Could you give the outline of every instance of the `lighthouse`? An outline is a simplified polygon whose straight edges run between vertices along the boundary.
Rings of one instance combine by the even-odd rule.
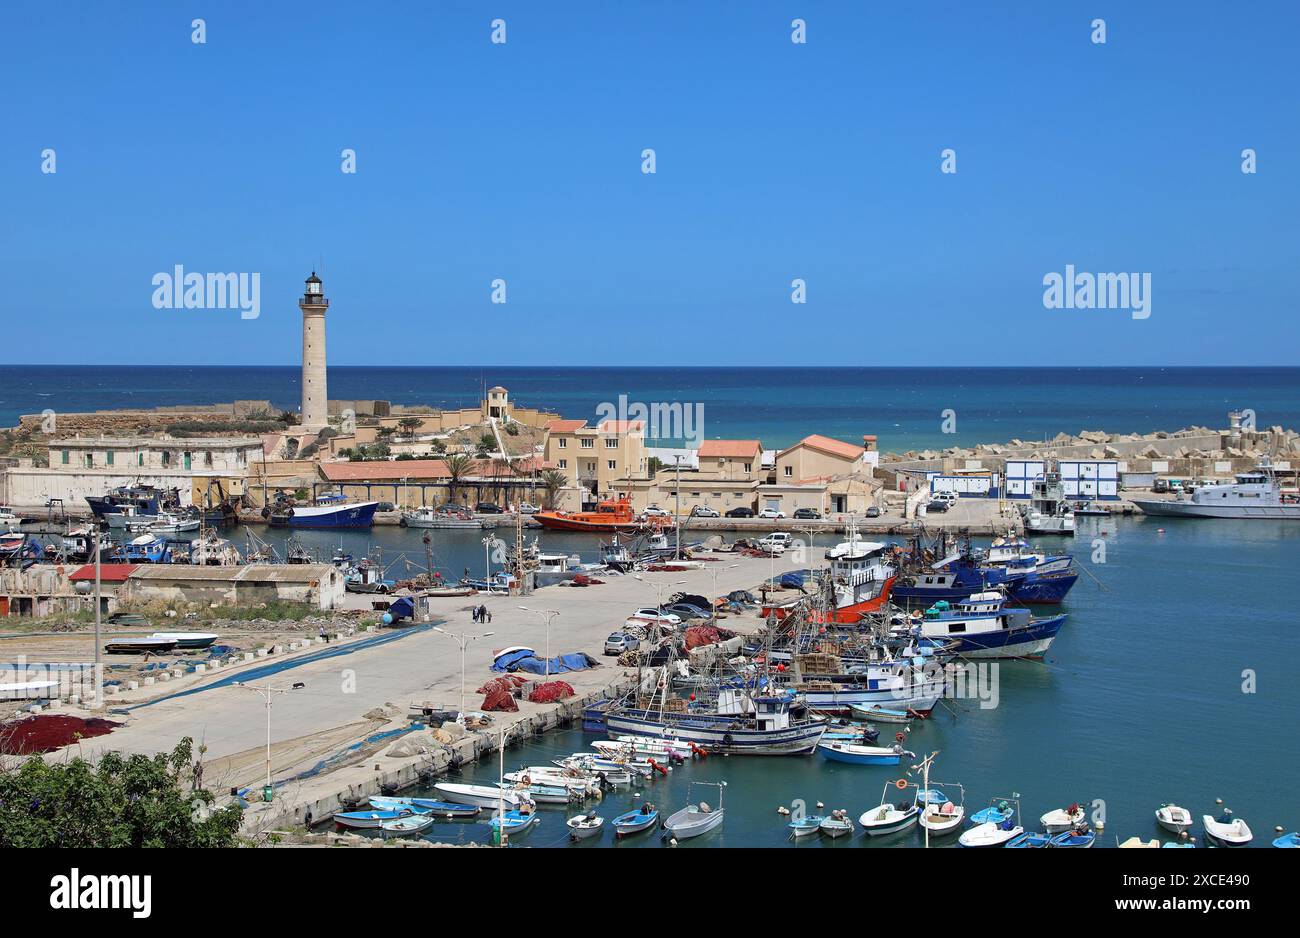
[[[314,271],[305,283],[305,292],[298,303],[303,316],[302,385],[301,428],[306,431],[318,431],[328,426],[328,402],[326,368],[325,316],[329,303],[322,290],[322,282]]]

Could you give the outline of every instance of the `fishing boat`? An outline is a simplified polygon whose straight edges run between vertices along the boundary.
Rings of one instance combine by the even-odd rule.
[[[412,815],[379,822],[383,837],[417,836],[429,830],[434,823],[434,818],[430,816],[418,816]]]
[[[150,533],[145,533],[124,544],[117,546],[111,553],[111,559],[116,562],[131,563],[170,563],[172,558],[171,542]]]
[[[446,818],[470,818],[478,816],[482,810],[479,806],[462,804],[432,799],[372,796],[368,799],[371,806],[378,810],[392,810],[399,811],[419,809],[428,812],[430,816]]]
[[[959,846],[973,848],[1002,847],[1025,832],[1024,828],[1016,822],[1019,812],[1019,798],[1009,797],[996,800],[991,806],[973,815],[971,819],[975,825],[962,833],[958,840]]]
[[[333,819],[337,827],[341,829],[379,829],[384,822],[397,820],[402,818],[415,816],[415,813],[408,809],[401,810],[382,810],[343,812],[334,814]]]
[[[0,506],[0,533],[14,533],[19,531],[23,520],[7,506]]]
[[[854,717],[875,722],[894,724],[906,724],[917,716],[909,710],[885,708],[879,705],[850,705],[849,709]]]
[[[525,792],[506,791],[494,785],[479,785],[456,783],[438,783],[433,787],[449,801],[460,804],[475,805],[482,808],[495,809],[502,803],[511,808],[517,808],[529,802],[529,796]]]
[[[1174,834],[1179,835],[1193,827],[1193,817],[1187,809],[1171,803],[1172,804],[1162,804],[1155,812],[1156,821],[1161,827]]]
[[[1130,849],[1143,848],[1160,848],[1161,844],[1158,838],[1144,839],[1140,836],[1134,835],[1117,844],[1118,848]],[[1013,844],[1008,844],[1008,846],[1013,846]]]
[[[215,633],[193,632],[153,632],[150,638],[174,641],[176,649],[185,650],[193,650],[207,648],[213,644],[219,636]]]
[[[148,524],[147,530],[152,533],[183,533],[200,530],[201,521],[198,516],[186,516],[165,512]]]
[[[593,811],[587,814],[575,816],[567,819],[566,824],[569,830],[571,839],[576,841],[599,837],[603,829],[604,819]]]
[[[694,786],[705,786],[718,788],[718,804],[715,808],[702,800],[690,804],[671,815],[663,824],[668,836],[678,840],[682,840],[700,836],[723,825],[725,815],[722,803],[723,790],[726,786],[726,782],[713,783],[699,782],[692,782],[688,789],[688,796]]]
[[[1073,556],[1067,553],[1051,554],[1031,546],[1024,539],[1011,532],[1005,536],[995,539],[981,556],[981,565],[1002,568],[1008,573],[1029,572],[1044,574],[1067,571],[1073,569]]]
[[[898,833],[917,823],[921,810],[915,799],[893,803],[888,800],[890,789],[904,790],[909,786],[905,780],[898,780],[902,783],[886,783],[883,788],[881,801],[879,805],[863,813],[858,821],[868,836],[883,836]]]
[[[791,833],[791,838],[796,840],[819,833],[821,823],[825,820],[825,816],[819,815],[806,815],[791,820],[787,825]]]
[[[621,735],[612,740],[598,740],[591,744],[593,748],[607,755],[619,755],[643,758],[652,757],[659,761],[663,762],[674,756],[685,758],[689,758],[699,753],[699,749],[688,742],[675,739]]]
[[[1162,848],[1194,848],[1195,844],[1188,842],[1184,843],[1178,842],[1166,842],[1161,845]]]
[[[1091,848],[1095,843],[1096,835],[1085,823],[1071,829],[1051,836],[1051,846],[1067,848]]]
[[[317,498],[315,505],[305,506],[281,503],[273,508],[266,509],[266,516],[270,525],[309,528],[370,528],[373,524],[373,518],[379,503],[375,501],[348,503],[340,496],[323,495]]]
[[[1042,658],[1055,639],[1068,615],[1063,613],[1039,618],[1033,617],[1027,609],[1006,607],[1006,597],[998,591],[988,591],[975,594],[955,604],[939,601],[926,610],[920,624],[920,635],[925,638],[956,642],[955,653],[968,658]]]
[[[111,654],[158,654],[170,651],[177,647],[177,643],[175,639],[140,636],[140,637],[118,639],[111,641],[104,646],[104,652]]]
[[[1133,503],[1146,515],[1164,517],[1237,519],[1248,520],[1300,520],[1300,499],[1284,494],[1270,459],[1261,460],[1254,470],[1236,474],[1234,483],[1198,486],[1191,495],[1182,494],[1171,500],[1132,499]]]
[[[826,727],[825,719],[808,717],[804,706],[793,693],[770,693],[743,687],[721,687],[711,709],[672,710],[662,703],[655,709],[619,702],[600,709],[609,736],[630,735],[668,739],[691,743],[705,751],[741,755],[796,755],[808,753],[815,749]],[[668,681],[663,690],[666,697]]]
[[[1215,846],[1228,847],[1244,847],[1253,840],[1253,833],[1244,819],[1233,817],[1230,809],[1225,809],[1222,815],[1217,820],[1208,815],[1204,815],[1202,821],[1207,841]]]
[[[1071,829],[1084,820],[1084,809],[1076,802],[1065,809],[1057,809],[1048,812],[1041,816],[1040,821],[1048,834],[1057,834]]]
[[[794,655],[800,679],[792,688],[800,694],[808,707],[817,712],[854,712],[853,708],[881,707],[884,711],[903,712],[922,717],[929,714],[950,688],[952,676],[937,657],[905,654],[876,661],[851,663],[830,655]],[[888,719],[891,713],[885,712],[879,718],[883,722],[902,722]],[[874,711],[860,709],[856,712],[865,716]]]
[[[915,801],[923,807],[919,820],[920,826],[929,832],[931,836],[942,836],[953,833],[959,830],[965,818],[964,804],[957,804],[950,800],[941,789],[918,790]]]
[[[659,813],[655,806],[649,803],[644,803],[639,809],[625,813],[614,818],[611,823],[617,838],[645,831],[657,824],[659,819]]]
[[[510,810],[491,818],[490,825],[497,834],[503,830],[507,836],[527,832],[538,820],[537,813],[532,811]]]
[[[1005,848],[1026,849],[1046,848],[1052,845],[1052,836],[1044,833],[1024,832],[1005,842]]]
[[[822,757],[831,761],[860,765],[898,765],[904,756],[914,758],[915,754],[904,749],[899,745],[889,747],[858,745],[841,742],[823,742],[818,743],[817,750]]]
[[[853,822],[844,809],[836,809],[828,816],[823,817],[818,826],[820,833],[834,840],[846,835],[852,836],[854,829]]]
[[[584,792],[575,792],[566,786],[539,784],[524,785],[507,781],[498,784],[504,791],[515,793],[526,793],[536,804],[567,804],[573,801],[581,801],[584,796]]]
[[[598,503],[595,512],[570,512],[551,510],[537,512],[531,517],[545,528],[554,530],[610,533],[636,530],[644,525],[637,519],[629,499],[625,496],[615,500],[605,500]]]
[[[1290,832],[1281,835],[1272,841],[1273,848],[1300,848],[1300,833],[1296,832]]]
[[[1066,500],[1060,474],[1055,472],[1048,472],[1042,477],[1033,481],[1029,504],[1020,506],[1026,532],[1033,534],[1048,534],[1073,535],[1075,528],[1074,512],[1071,504]]]

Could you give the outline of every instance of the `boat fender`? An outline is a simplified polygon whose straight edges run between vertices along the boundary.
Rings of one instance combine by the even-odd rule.
[[[901,743],[907,738],[904,733],[900,731],[896,733],[896,740]]]
[[[728,732],[724,734],[723,739],[723,743],[728,746],[732,745],[734,741],[732,734]]]
[[[895,786],[898,790],[902,790],[906,789],[908,784],[905,779],[901,778],[895,781]]]

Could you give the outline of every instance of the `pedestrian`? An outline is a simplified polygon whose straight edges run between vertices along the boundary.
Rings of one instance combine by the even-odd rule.
[[[477,624],[479,620],[479,607],[475,606],[472,610],[472,621]]]
[[[319,629],[319,636],[327,645],[329,642],[329,636],[324,625],[322,624]]]
[[[486,621],[490,624],[492,620],[492,614],[490,610],[485,609],[486,617]]]

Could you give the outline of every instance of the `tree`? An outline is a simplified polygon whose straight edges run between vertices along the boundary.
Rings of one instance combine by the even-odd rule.
[[[444,461],[448,475],[450,500],[455,501],[460,481],[470,474],[473,467],[473,461],[468,455],[459,453],[448,456]]]
[[[409,439],[414,439],[417,430],[422,424],[422,420],[417,417],[410,416],[401,418],[398,422],[398,425]]]
[[[554,508],[556,499],[560,491],[568,485],[568,480],[564,473],[556,469],[549,469],[544,472],[541,478],[546,497],[546,504],[548,508]]]
[[[50,763],[34,755],[15,768],[0,772],[0,847],[226,847],[234,845],[243,812],[237,803],[216,809],[214,796],[203,787],[190,791],[187,778],[193,756],[193,740],[187,736],[169,753],[127,756],[109,751],[95,764],[78,757]]]

